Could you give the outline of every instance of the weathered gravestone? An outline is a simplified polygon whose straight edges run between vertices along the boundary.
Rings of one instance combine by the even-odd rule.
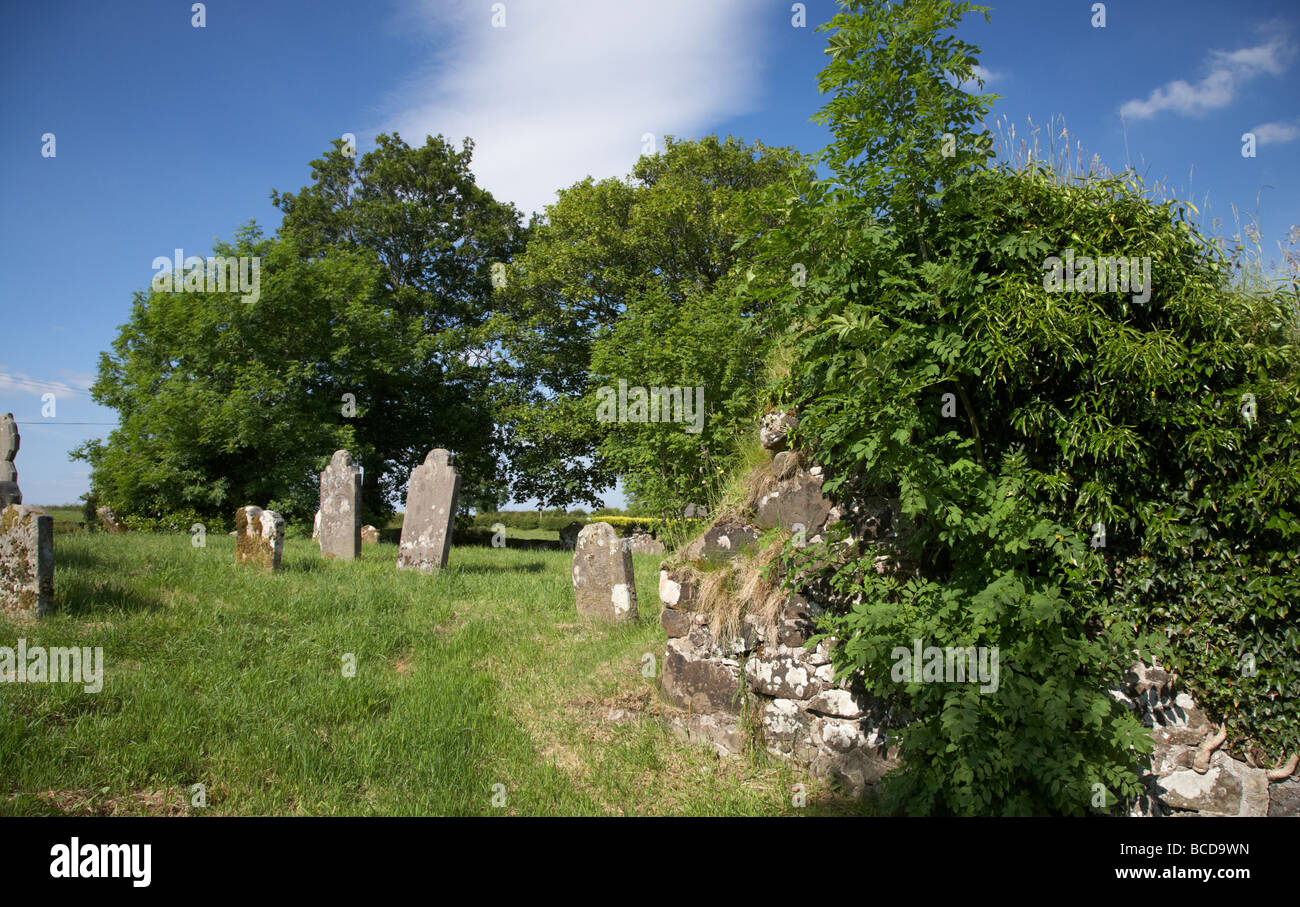
[[[567,549],[571,550],[575,548],[578,537],[585,524],[580,521],[573,521],[558,530],[560,542]]]
[[[128,528],[109,506],[101,506],[95,511],[98,517],[102,528],[106,531],[113,534],[124,534],[128,532]]]
[[[44,616],[54,610],[53,587],[53,519],[37,507],[18,505],[7,505],[0,509],[0,612],[13,616]]]
[[[378,544],[380,540],[380,534],[378,529],[372,525],[366,525],[361,527],[361,540],[363,544]]]
[[[613,621],[637,620],[637,604],[632,555],[609,523],[595,522],[584,527],[578,537],[572,563],[572,577],[578,613]]]
[[[285,520],[278,513],[253,506],[245,506],[238,509],[235,517],[236,545],[235,563],[248,563],[271,571],[280,569],[283,546]]]
[[[21,491],[17,483],[17,473],[14,461],[20,446],[20,437],[12,413],[7,413],[0,417],[0,508],[10,504],[22,504]]]
[[[665,554],[665,547],[662,542],[645,532],[637,532],[623,540],[624,546],[630,553],[660,555]]]
[[[411,472],[397,563],[398,569],[415,569],[427,574],[446,568],[458,498],[459,476],[452,463],[453,455],[445,449],[434,449],[426,457],[424,463]]]
[[[348,450],[335,451],[328,467],[320,474],[319,511],[319,544],[323,557],[353,560],[360,556],[361,536],[360,504],[362,479],[360,467],[355,465]]]

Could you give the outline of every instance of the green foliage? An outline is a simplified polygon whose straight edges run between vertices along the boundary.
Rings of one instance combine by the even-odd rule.
[[[379,136],[376,150],[357,160],[343,155],[340,140],[324,158],[312,162],[314,183],[297,194],[272,193],[285,218],[276,239],[267,240],[251,225],[214,253],[261,258],[261,298],[244,304],[235,293],[155,292],[139,295],[110,352],[103,354],[93,393],[97,402],[117,410],[122,423],[103,446],[93,441],[75,453],[91,462],[95,492],[124,517],[173,525],[194,513],[208,523],[247,503],[273,507],[291,520],[310,521],[318,498],[317,475],[336,449],[347,448],[364,468],[363,520],[383,526],[411,472],[433,446],[456,452],[464,505],[495,504],[505,495],[488,392],[492,375],[477,355],[487,347],[483,329],[492,307],[490,265],[508,258],[522,239],[516,212],[475,186],[469,167],[471,145],[458,150],[435,137],[414,150],[395,137]]]
[[[97,509],[100,505],[97,497],[93,491],[81,494],[80,499],[82,501],[81,510],[82,521],[88,529],[97,527],[99,522]]]
[[[731,289],[740,278],[737,243],[751,222],[774,222],[775,212],[752,212],[752,197],[765,186],[787,184],[807,167],[795,152],[711,137],[696,141],[674,141],[670,136],[662,153],[641,158],[627,181],[587,179],[561,191],[545,220],[534,224],[526,251],[511,264],[496,333],[508,361],[497,414],[504,434],[512,442],[513,498],[536,498],[547,504],[598,503],[600,491],[624,477],[628,493],[649,511],[678,510],[683,499],[701,498],[732,451],[732,435],[748,417],[761,373],[762,349],[741,333],[747,313]],[[598,388],[617,388],[621,380],[638,387],[704,388],[705,412],[701,432],[686,432],[681,422],[602,422],[597,419]]]
[[[1295,430],[1300,423],[1291,299],[1274,292],[1246,295],[1228,287],[1228,263],[1186,223],[1175,203],[1155,204],[1130,179],[1097,177],[1067,186],[1037,166],[1018,171],[983,167],[984,137],[960,132],[984,112],[982,101],[952,85],[968,75],[974,51],[937,35],[975,7],[941,0],[907,0],[896,4],[845,2],[822,83],[834,96],[823,115],[837,132],[826,158],[833,177],[790,200],[787,226],[762,240],[761,278],[749,285],[771,333],[793,335],[797,361],[771,397],[800,411],[800,443],[828,472],[827,490],[851,502],[882,495],[896,500],[903,520],[893,536],[846,557],[829,543],[786,554],[787,574],[843,603],[824,620],[841,676],[853,675],[914,719],[899,735],[903,770],[886,779],[887,802],[908,813],[1084,813],[1093,808],[1093,784],[1102,784],[1110,807],[1137,794],[1137,758],[1150,743],[1133,717],[1107,696],[1136,653],[1160,652],[1234,731],[1266,738],[1275,751],[1296,746],[1297,638],[1290,602],[1297,600]],[[923,646],[997,646],[1002,669],[999,688],[982,694],[974,684],[898,682],[891,653],[920,639]],[[1048,256],[1149,256],[1155,289],[1145,304],[1126,293],[1048,292],[1044,284],[1047,258]],[[933,155],[944,131],[957,133],[965,160]],[[808,263],[808,287],[793,292],[784,279],[793,260]],[[1242,652],[1255,652],[1258,675],[1244,679],[1234,667]],[[1255,394],[1260,416],[1248,424],[1238,412],[1243,393]],[[1098,522],[1106,529],[1106,547],[1093,546]],[[900,84],[909,103],[891,104]]]
[[[99,377],[91,391],[97,402],[118,411],[121,423],[104,444],[90,442],[74,454],[91,462],[94,493],[124,518],[189,528],[191,517],[206,522],[231,518],[236,507],[252,503],[281,510],[288,518],[309,519],[316,508],[316,475],[336,448],[349,447],[358,453],[352,428],[341,416],[341,393],[330,393],[335,378],[348,379],[339,367],[348,356],[346,343],[382,343],[384,338],[368,332],[375,320],[365,301],[373,298],[375,272],[362,255],[343,255],[303,262],[290,243],[265,240],[250,226],[233,246],[218,243],[216,254],[262,258],[261,299],[245,304],[234,293],[164,292],[137,295],[129,322],[121,328],[110,353],[101,354]]]
[[[667,525],[666,521],[652,517],[627,515],[620,511],[598,512],[589,515],[579,509],[567,512],[560,510],[550,510],[544,511],[528,510],[524,511],[488,511],[474,515],[473,526],[480,528],[489,528],[499,523],[510,529],[558,531],[573,523],[607,522],[625,536],[638,532],[644,532],[658,535]]]

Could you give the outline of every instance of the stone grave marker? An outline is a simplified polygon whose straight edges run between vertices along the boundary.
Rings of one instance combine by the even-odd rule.
[[[274,511],[266,510],[251,505],[239,508],[236,514],[235,524],[236,530],[236,563],[248,563],[272,571],[280,569],[283,546],[285,521],[283,517]]]
[[[0,509],[9,504],[22,504],[22,494],[17,482],[17,473],[14,461],[20,446],[20,436],[12,413],[7,413],[0,417]]]
[[[624,545],[611,525],[604,522],[593,522],[584,527],[578,536],[572,563],[572,576],[577,610],[581,614],[612,621],[628,621],[637,619],[637,603],[631,551]]]
[[[444,568],[447,564],[459,492],[459,475],[452,464],[453,455],[445,449],[433,449],[426,457],[423,464],[411,472],[397,562],[398,569],[415,569],[427,575]]]
[[[320,474],[319,519],[319,544],[323,557],[353,560],[360,556],[361,536],[360,502],[362,477],[360,467],[354,464],[350,453],[344,449],[334,452],[329,466]]]
[[[0,507],[0,611],[10,616],[29,616],[42,617],[54,611],[53,584],[53,518],[37,507],[11,504]]]

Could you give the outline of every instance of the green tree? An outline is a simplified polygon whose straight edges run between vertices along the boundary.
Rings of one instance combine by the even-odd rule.
[[[491,266],[510,257],[522,236],[516,212],[475,186],[469,168],[471,145],[456,150],[437,137],[414,150],[395,137],[379,136],[376,149],[358,161],[346,155],[341,141],[312,167],[314,183],[297,194],[272,193],[285,218],[276,238],[268,240],[249,227],[234,244],[216,246],[216,254],[256,256],[262,261],[260,299],[244,304],[234,293],[140,293],[110,352],[103,354],[94,398],[120,412],[122,423],[104,445],[89,444],[76,453],[93,464],[92,484],[102,500],[126,515],[166,518],[183,525],[185,515],[222,519],[243,503],[271,504],[293,518],[308,519],[316,508],[317,474],[335,449],[348,448],[364,469],[363,503],[368,521],[383,525],[411,471],[432,447],[443,446],[457,453],[465,506],[495,505],[504,495],[500,439],[491,418],[485,328],[493,307]]]
[[[374,461],[366,463],[362,498],[373,508],[393,501],[412,470],[433,446],[454,450],[462,480],[462,500],[466,505],[494,507],[504,498],[503,445],[493,422],[490,337],[485,328],[495,311],[493,265],[504,265],[522,245],[526,236],[513,205],[498,202],[476,184],[470,169],[473,144],[467,139],[459,150],[438,136],[413,149],[395,135],[380,135],[375,149],[358,159],[347,155],[341,140],[321,159],[312,162],[313,183],[296,194],[272,192],[272,199],[285,215],[280,232],[311,260],[343,252],[365,252],[376,258],[382,279],[377,305],[400,326],[405,350],[385,350],[385,357],[354,358],[354,377],[358,408],[354,427],[359,445],[373,452]],[[360,349],[368,344],[362,337],[353,339]]]
[[[1189,225],[1179,204],[1152,202],[1134,178],[1099,175],[1068,182],[1045,167],[984,167],[983,138],[969,134],[957,144],[975,150],[958,168],[936,150],[952,132],[938,111],[965,122],[984,113],[983,101],[956,87],[970,75],[975,51],[941,35],[976,6],[939,0],[869,3],[850,1],[832,22],[835,56],[823,77],[837,139],[828,156],[832,177],[791,208],[790,223],[765,241],[751,292],[765,297],[770,330],[791,336],[798,355],[791,376],[771,390],[777,402],[799,410],[801,443],[828,472],[827,488],[850,503],[877,496],[895,498],[902,519],[894,537],[847,552],[834,541],[786,553],[786,575],[837,602],[824,621],[842,677],[854,675],[912,719],[899,732],[903,768],[885,782],[894,806],[917,813],[1083,813],[1136,796],[1138,759],[1151,743],[1133,717],[1103,691],[1116,687],[1136,652],[1160,652],[1217,716],[1283,750],[1295,745],[1300,652],[1290,603],[1297,598],[1300,389],[1296,381],[1295,292],[1243,292],[1229,283],[1230,263]],[[894,677],[894,650],[918,639],[937,647],[997,647],[1002,680],[996,690]],[[1150,259],[1151,293],[1049,289],[1051,261],[1068,250],[1081,257],[1129,256]],[[859,125],[894,98],[901,80],[936,114],[917,115],[906,106],[868,129]],[[791,292],[779,274],[795,255],[811,259],[807,291]],[[1237,662],[1244,652],[1266,652],[1255,677],[1243,678]],[[1254,419],[1244,419],[1238,405],[1249,392],[1258,405]]]
[[[357,451],[354,428],[342,415],[343,400],[332,382],[347,383],[350,360],[376,354],[391,332],[375,331],[377,270],[365,255],[336,255],[327,260],[304,261],[289,243],[265,239],[252,224],[240,231],[235,244],[216,243],[216,255],[256,257],[261,261],[260,299],[246,304],[234,293],[152,291],[136,295],[129,321],[121,327],[110,352],[102,353],[93,398],[119,412],[120,424],[103,444],[91,441],[73,454],[91,462],[94,495],[123,515],[188,530],[191,520],[228,521],[237,507],[251,503],[272,507],[294,518],[309,518],[317,505],[313,477],[335,448],[350,447],[364,461],[367,451]],[[348,345],[355,339],[370,347],[364,351]]]
[[[629,491],[659,510],[686,496],[703,496],[727,457],[738,412],[748,412],[764,354],[743,337],[748,313],[733,291],[741,276],[742,253],[735,247],[755,223],[773,225],[777,214],[755,209],[755,198],[766,186],[794,184],[808,175],[808,164],[794,151],[708,137],[694,142],[669,139],[663,152],[642,157],[627,180],[585,180],[563,190],[543,221],[535,222],[526,250],[511,264],[503,314],[496,326],[504,376],[497,420],[512,444],[513,496],[561,506],[574,502],[599,503],[599,493],[624,476]],[[704,386],[707,411],[701,432],[686,433],[680,423],[608,424],[597,420],[598,388],[617,385],[620,378],[637,387]]]

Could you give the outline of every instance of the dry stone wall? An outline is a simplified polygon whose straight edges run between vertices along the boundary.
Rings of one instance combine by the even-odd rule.
[[[764,530],[782,529],[781,536],[818,541],[831,525],[843,520],[858,545],[870,544],[898,530],[898,502],[883,497],[844,507],[822,494],[823,471],[786,447],[788,434],[798,424],[792,415],[776,413],[764,417],[759,438],[774,456],[750,477],[750,493],[741,506],[722,516],[662,566],[659,582],[661,621],[668,638],[660,678],[661,693],[670,705],[668,721],[681,735],[736,756],[751,744],[808,769],[813,776],[834,780],[850,795],[863,795],[898,763],[889,732],[907,717],[889,713],[884,703],[834,676],[827,640],[809,649],[816,619],[825,608],[807,594],[784,593],[751,582],[729,588],[716,580],[718,573],[747,558],[751,573]],[[1174,678],[1159,667],[1137,665],[1113,696],[1135,710],[1152,733],[1156,746],[1143,781],[1148,794],[1130,810],[1134,816],[1300,816],[1300,784],[1294,759],[1279,768],[1250,764],[1221,750],[1222,737],[1188,694],[1177,689]],[[731,625],[718,619],[717,589],[736,588],[749,592],[749,599],[729,602],[728,612],[738,615]],[[876,569],[914,569],[881,556]]]
[[[709,577],[738,558],[755,556],[764,530],[776,529],[814,541],[840,513],[822,491],[822,470],[801,465],[798,453],[783,450],[794,417],[777,414],[764,420],[761,438],[767,448],[780,450],[758,475],[752,476],[751,492],[740,514],[726,513],[680,551],[660,572],[661,621],[668,637],[661,675],[661,692],[673,707],[669,720],[684,737],[709,744],[723,754],[738,755],[751,742],[782,759],[807,767],[813,776],[833,779],[852,795],[862,795],[896,764],[896,754],[888,738],[889,716],[879,701],[835,678],[827,642],[808,648],[819,606],[801,594],[777,595],[777,602],[749,602],[733,628],[718,625],[705,593]]]

